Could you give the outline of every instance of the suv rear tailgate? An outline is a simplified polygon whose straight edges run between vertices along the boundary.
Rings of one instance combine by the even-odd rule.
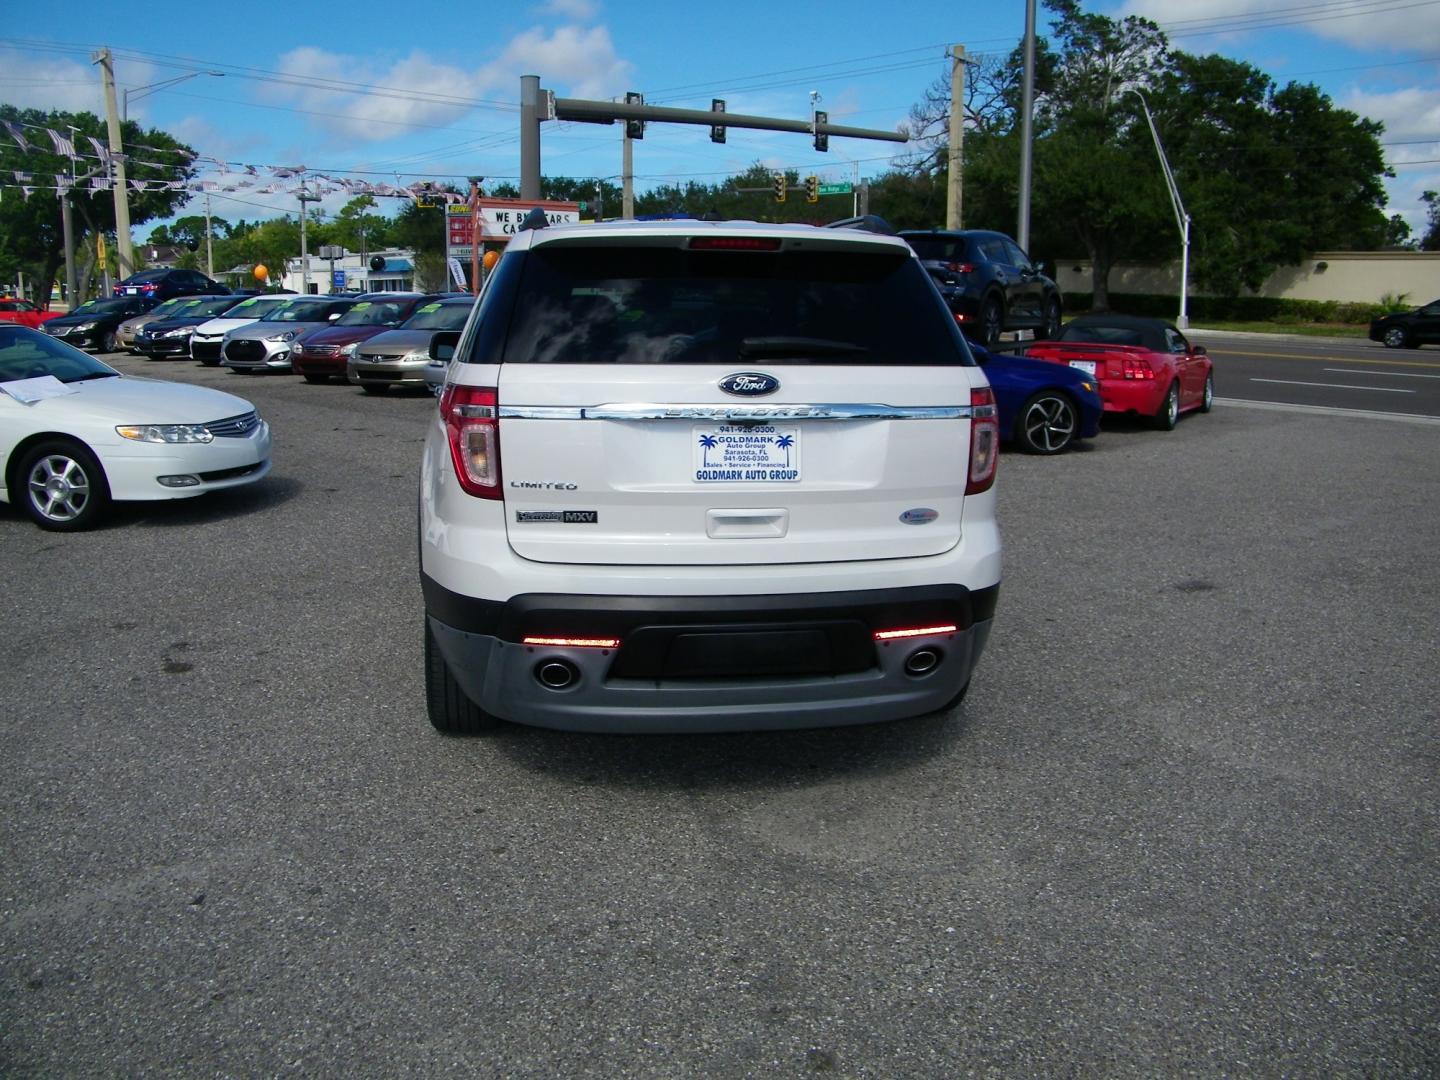
[[[510,365],[502,366],[499,383],[500,446],[508,544],[522,558],[557,563],[696,565],[800,563],[931,556],[959,543],[969,450],[971,384],[983,385],[983,376],[971,367],[909,369],[813,364],[753,369],[779,379],[780,389],[762,399],[738,399],[720,390],[719,381],[737,371],[734,365]]]

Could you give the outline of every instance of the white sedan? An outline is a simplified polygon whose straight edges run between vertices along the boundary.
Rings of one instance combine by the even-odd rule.
[[[270,471],[271,433],[249,401],[214,389],[123,375],[94,357],[31,329],[0,325],[0,501],[19,504],[41,528],[69,531],[91,527],[103,514],[111,500],[151,500],[183,498],[258,481]]]

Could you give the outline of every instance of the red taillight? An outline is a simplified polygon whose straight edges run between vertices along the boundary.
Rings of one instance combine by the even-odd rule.
[[[998,416],[993,392],[989,386],[971,389],[970,461],[966,495],[981,493],[989,489],[993,484],[997,470],[999,447],[999,434]]]
[[[974,271],[975,267],[974,264],[950,262],[945,264],[946,270],[952,273],[959,274],[968,274]]]
[[[452,385],[446,387],[440,402],[440,410],[446,426],[448,440],[456,476],[463,490],[478,498],[501,500],[500,454],[497,404],[498,397],[496,388]]]
[[[884,641],[933,635],[954,633],[958,630],[956,624],[939,625],[878,631],[873,634],[875,641]]]
[[[580,638],[541,636],[524,636],[521,643],[530,646],[541,646],[587,648],[614,649],[619,648],[620,638]]]
[[[1154,380],[1156,375],[1154,370],[1148,361],[1142,358],[1124,357],[1121,362],[1122,370],[1121,374],[1124,379],[1139,380]]]
[[[955,312],[954,314],[954,318],[957,324],[963,324],[970,321],[970,317],[963,313]]]
[[[689,246],[691,250],[758,251],[779,251],[782,242],[777,238],[710,236],[702,236],[691,239]]]

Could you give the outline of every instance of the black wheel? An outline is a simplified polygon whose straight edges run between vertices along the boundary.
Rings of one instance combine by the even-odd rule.
[[[993,295],[986,298],[982,305],[978,327],[981,344],[987,347],[992,346],[998,342],[1003,326],[1003,313],[1000,301]]]
[[[23,505],[26,512],[41,528],[57,531],[76,531],[91,527],[100,519],[110,501],[109,489],[103,470],[93,455],[81,445],[70,440],[56,439],[34,446],[19,464],[18,477],[24,489]]]
[[[308,383],[313,384],[325,384],[329,382],[329,377],[325,375],[308,373],[303,375],[304,380]]]
[[[1204,413],[1208,413],[1212,411],[1214,394],[1213,375],[1213,371],[1207,374],[1203,392],[1202,401],[1198,411]]]
[[[118,351],[118,346],[115,329],[107,329],[102,332],[99,342],[99,351],[105,353],[112,353]]]
[[[1385,330],[1383,337],[1383,343],[1388,348],[1396,349],[1412,347],[1406,330],[1402,327],[1396,326]]]
[[[1158,412],[1153,419],[1154,425],[1159,429],[1165,431],[1173,431],[1178,421],[1179,413],[1179,380],[1173,378]]]
[[[1035,332],[1038,340],[1051,340],[1059,335],[1062,319],[1061,306],[1059,300],[1055,298],[1051,298],[1045,302],[1043,319],[1041,327]]]
[[[1016,422],[1015,438],[1024,451],[1032,454],[1047,455],[1061,453],[1075,441],[1078,431],[1078,415],[1072,402],[1062,394],[1051,391],[1042,391],[1030,399],[1022,408]]]
[[[366,394],[377,395],[383,395],[389,391],[389,384],[361,383],[361,388]]]
[[[499,724],[496,718],[478,708],[454,679],[426,619],[424,631],[424,651],[427,709],[430,721],[437,730],[447,734],[475,734],[494,729]]]

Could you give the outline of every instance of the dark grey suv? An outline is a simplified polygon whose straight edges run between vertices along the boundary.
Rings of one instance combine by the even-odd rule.
[[[1032,329],[1037,339],[1047,339],[1059,332],[1063,300],[1055,282],[1041,272],[1015,241],[1002,233],[980,230],[909,230],[898,233],[913,248],[944,297],[958,324],[969,336],[988,346],[996,342],[1003,331]]]

